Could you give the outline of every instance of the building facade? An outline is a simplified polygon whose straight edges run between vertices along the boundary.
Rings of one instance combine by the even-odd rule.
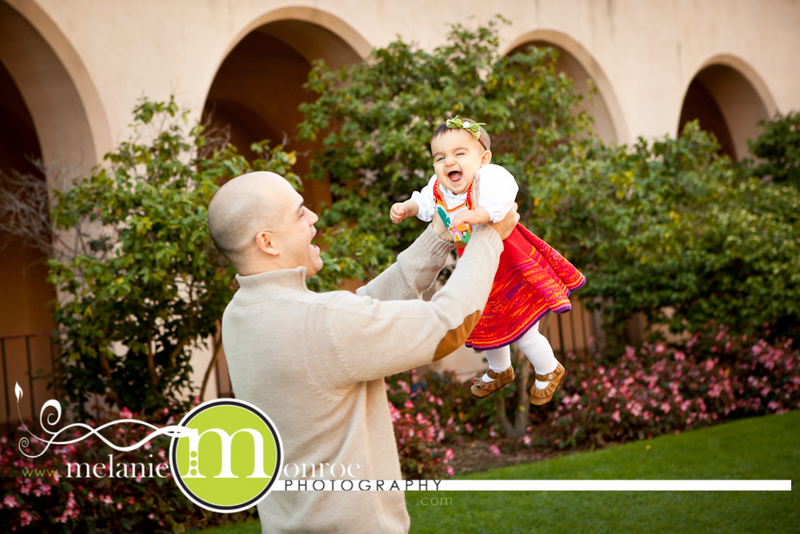
[[[132,110],[138,98],[167,99],[172,95],[198,119],[211,112],[216,122],[230,125],[233,143],[243,148],[258,139],[289,140],[287,148],[302,151],[314,146],[291,141],[300,116],[296,106],[309,97],[302,88],[313,60],[321,57],[331,66],[351,64],[365,58],[373,47],[383,46],[399,37],[429,50],[444,42],[452,23],[474,28],[499,14],[512,23],[499,26],[503,52],[508,53],[532,43],[552,45],[560,51],[558,67],[574,79],[578,90],[585,93],[590,79],[598,91],[586,108],[595,120],[595,132],[605,141],[629,144],[641,136],[647,139],[676,134],[685,122],[695,119],[718,136],[725,151],[737,160],[747,155],[747,140],[758,135],[757,121],[800,108],[800,1],[787,0],[506,0],[499,3],[450,0],[397,2],[352,0],[102,0],[0,0],[0,170],[32,171],[31,159],[78,173],[86,172],[127,135]],[[34,369],[47,366],[50,356],[40,337],[10,337],[49,331],[54,327],[44,304],[55,296],[45,282],[46,271],[41,254],[0,234],[0,336],[3,340],[6,392],[0,416],[9,409],[9,384],[28,382],[26,357]],[[312,207],[325,199],[325,187],[310,186],[307,201]],[[33,385],[38,396],[46,398],[43,380]],[[308,162],[300,161],[297,171],[301,176]]]

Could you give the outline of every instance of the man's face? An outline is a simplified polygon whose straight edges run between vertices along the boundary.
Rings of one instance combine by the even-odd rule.
[[[280,257],[283,268],[294,268],[300,266],[306,267],[306,277],[311,277],[324,267],[319,248],[311,242],[316,233],[314,225],[318,220],[318,216],[304,205],[303,198],[287,183],[288,191],[282,192],[286,198],[284,204],[286,208],[281,226],[274,231],[275,238],[279,246]]]
[[[483,166],[489,163],[491,159],[491,153],[467,131],[462,129],[452,129],[440,135],[431,141],[431,148],[435,173],[441,184],[455,194],[460,194],[465,192],[473,182],[476,172]]]

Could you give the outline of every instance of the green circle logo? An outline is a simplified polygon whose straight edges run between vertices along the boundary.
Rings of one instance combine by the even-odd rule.
[[[252,404],[236,399],[218,399],[201,404],[188,413],[178,425],[187,429],[180,437],[173,437],[170,447],[170,468],[181,491],[195,504],[210,511],[229,513],[241,511],[253,506],[265,498],[278,478],[282,465],[282,446],[279,435],[273,423],[266,414]]]

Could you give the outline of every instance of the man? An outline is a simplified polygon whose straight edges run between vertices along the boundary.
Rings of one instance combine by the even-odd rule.
[[[236,177],[218,190],[208,208],[209,231],[217,246],[235,267],[240,287],[223,315],[222,334],[232,385],[237,397],[257,405],[271,417],[282,437],[286,464],[345,466],[350,470],[347,477],[362,480],[402,479],[383,377],[440,359],[460,346],[474,327],[486,302],[503,247],[502,239],[508,236],[519,217],[514,209],[502,223],[479,227],[446,285],[427,303],[419,296],[432,285],[453,246],[452,239],[443,240],[431,226],[398,258],[397,262],[356,294],[340,291],[318,294],[307,290],[305,280],[323,268],[319,250],[312,242],[318,217],[303,204],[303,199],[286,180],[274,173],[259,172]],[[289,532],[406,533],[410,523],[402,491],[308,492],[274,492],[258,505],[263,532]],[[449,235],[441,224],[441,235]]]

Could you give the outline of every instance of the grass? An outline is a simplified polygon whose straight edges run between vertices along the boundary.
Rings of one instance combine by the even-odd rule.
[[[744,420],[677,435],[671,435],[591,452],[566,455],[546,461],[491,470],[457,478],[477,479],[792,479],[792,492],[447,492],[433,493],[408,492],[405,497],[412,520],[411,534],[443,533],[615,533],[764,533],[777,534],[800,533],[800,410],[784,414]],[[258,522],[251,522],[231,527],[205,530],[203,534],[247,534],[260,532]],[[438,505],[427,504],[433,496],[438,498]]]

